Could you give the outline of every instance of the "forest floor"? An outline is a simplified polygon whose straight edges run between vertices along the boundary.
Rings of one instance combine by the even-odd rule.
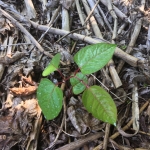
[[[97,150],[101,149],[108,150],[114,149],[125,150],[146,150],[150,149],[150,72],[149,64],[150,46],[150,1],[142,0],[48,0],[26,0],[22,1],[12,0],[0,0],[0,107],[0,149],[7,150],[46,150],[50,149],[65,150]],[[117,109],[117,121],[116,126],[106,123],[95,118],[83,107],[82,98],[83,93],[73,94],[69,80],[63,80],[70,77],[73,72],[76,72],[77,68],[73,58],[75,54],[88,45],[97,43],[111,43],[117,45],[112,59],[108,62],[106,66],[94,73],[87,75],[87,85],[91,86],[95,85],[103,87],[111,96]],[[63,105],[59,115],[51,120],[46,120],[44,116],[48,111],[44,114],[39,105],[36,91],[42,78],[47,78],[63,89]],[[58,71],[55,71],[46,77],[42,77],[42,72],[57,53],[61,53],[61,60]],[[105,110],[104,115],[107,115],[107,109],[112,106],[104,104]],[[43,90],[47,88],[46,85]]]

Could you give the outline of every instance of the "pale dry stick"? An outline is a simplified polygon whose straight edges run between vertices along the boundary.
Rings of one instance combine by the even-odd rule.
[[[135,44],[140,32],[142,24],[142,19],[143,18],[139,19],[136,23],[133,33],[131,36],[131,39],[129,44],[125,52],[129,54],[130,53],[132,52],[133,47]],[[117,71],[119,74],[125,62],[122,60],[118,63],[120,64],[117,66]]]
[[[7,45],[9,45],[7,49],[7,56],[11,57],[12,53],[13,52],[14,52],[16,45],[12,46],[10,46],[12,43],[15,44],[18,42],[18,29],[17,28],[13,29],[15,30],[12,35],[13,36],[9,36],[9,44]]]
[[[93,15],[92,15],[89,20],[90,20],[91,26],[92,24],[92,28],[94,32],[94,33],[96,36],[97,37],[103,39],[102,34],[99,28],[95,19]],[[82,0],[82,2],[84,6],[86,13],[89,14],[90,13],[90,9],[86,0]]]
[[[0,63],[0,80],[1,80],[4,72],[5,66],[4,68],[4,64]]]
[[[116,43],[114,41],[117,37],[117,31],[118,23],[118,19],[116,17],[114,20],[114,25],[112,39],[112,43]]]
[[[109,12],[113,18],[114,20],[114,25],[112,39],[112,43],[114,42],[114,38],[115,40],[117,36],[117,28],[118,24],[117,21],[118,23],[117,19],[118,20],[116,15],[113,9],[112,5],[112,1],[110,0],[106,0],[107,4],[107,5]]]
[[[106,150],[107,150],[107,146],[109,138],[110,128],[111,125],[108,123],[107,122],[105,129],[105,134],[103,142],[103,149]]]
[[[138,104],[139,106],[138,97],[138,87],[137,82],[134,81],[134,86],[132,90],[132,116],[133,124],[133,128],[136,132],[134,133],[138,133],[139,129],[139,108]]]
[[[32,1],[33,0],[24,0],[26,7],[27,12],[26,10],[28,18],[31,19],[36,18],[36,14],[37,14],[33,4]]]
[[[80,40],[86,42],[90,44],[94,44],[104,42],[102,43],[106,42],[104,43],[111,43],[103,39],[94,39],[90,37],[83,35],[75,33],[71,34],[68,33],[71,33],[69,32],[64,30],[53,28],[52,27],[49,31],[49,33],[60,35],[62,36],[68,34],[70,35],[68,35],[68,36],[73,39],[76,40]],[[129,64],[134,67],[139,67],[143,66],[146,62],[145,61],[132,56],[126,53],[122,50],[120,48],[116,47],[114,55],[122,59]],[[32,21],[30,21],[34,28],[44,31],[46,31],[48,27],[44,25],[40,25]]]
[[[150,136],[150,133],[149,133],[142,131],[138,130],[140,131],[137,133],[139,133]],[[131,130],[135,131],[132,127]]]
[[[29,36],[28,37],[31,41],[39,50],[39,51],[43,53],[51,58],[53,58],[53,55],[45,51],[44,50],[42,47],[30,33],[16,20],[6,12],[0,8],[0,12],[7,18],[11,20],[11,22],[15,25],[25,34],[27,35],[25,36]],[[61,61],[61,64],[64,65],[66,64]]]
[[[72,54],[75,49],[76,45],[77,45],[77,41],[75,41],[70,51],[70,54]]]
[[[82,25],[84,25],[84,19],[81,8],[79,2],[79,0],[77,0],[75,1],[77,10],[79,15],[80,20]],[[89,32],[86,28],[85,31],[86,35],[89,35]]]
[[[92,10],[92,8],[94,8],[94,13],[93,13],[98,23],[103,27],[104,27],[104,22],[98,10],[98,8],[97,8],[97,4],[95,4],[95,2],[93,0],[87,0]],[[95,6],[96,6],[96,7]],[[94,7],[95,7],[95,8]]]
[[[118,87],[122,86],[122,83],[115,68],[115,66],[113,60],[112,59],[108,62],[107,66],[108,64],[109,71],[111,75],[113,82],[116,88],[120,88]]]
[[[133,122],[132,118],[122,129],[124,131],[128,129],[129,129],[130,125],[131,126]],[[149,101],[150,100],[146,101],[142,107],[140,109],[140,113],[144,111],[143,110],[149,105]],[[117,132],[115,133],[111,136],[109,138],[113,140],[113,139],[117,138],[120,134],[121,133]],[[96,146],[93,150],[98,150],[102,147],[103,143],[99,144],[101,145]]]
[[[98,0],[88,15],[85,21],[84,22],[85,25],[86,23],[90,18],[94,11],[100,1],[101,0]],[[88,1],[89,0],[87,0],[87,1]]]
[[[70,27],[69,18],[69,14],[68,10],[63,7],[62,8],[62,30],[70,31]],[[70,38],[68,37],[66,37],[64,38],[65,42],[70,43]]]
[[[123,149],[122,146],[118,145],[114,140],[110,139],[109,138],[109,142],[119,149],[120,150],[127,150],[125,149]],[[128,150],[130,150],[130,149],[126,149]],[[115,148],[114,147],[114,149],[115,149]]]
[[[72,142],[68,144],[66,144],[66,145],[61,147],[55,150],[71,150],[76,149],[82,146],[87,143],[92,142],[90,141],[94,141],[99,138],[103,136],[103,132],[98,132],[100,133],[89,134],[88,136],[84,136],[86,137],[81,139],[74,141],[76,142]]]
[[[11,53],[12,46],[8,46],[7,51],[7,56],[11,57],[11,55],[12,51]],[[9,41],[8,45],[11,45],[13,42],[15,37],[11,36],[9,36]]]
[[[122,10],[119,10],[116,6],[112,5],[115,12],[117,16],[126,22],[132,23],[131,22],[125,14],[120,11]],[[107,8],[108,4],[107,0],[101,0],[101,1]]]
[[[126,22],[122,24],[119,28],[117,33],[118,35],[122,33],[123,29],[126,27],[127,23]]]
[[[112,33],[112,29],[111,26],[106,18],[106,17],[103,11],[100,6],[101,5],[98,5],[98,9],[102,16],[104,20],[104,21],[106,24],[111,33]],[[95,0],[94,0],[95,2],[97,1]]]

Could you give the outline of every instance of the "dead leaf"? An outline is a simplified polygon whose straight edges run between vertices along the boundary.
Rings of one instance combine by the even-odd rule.
[[[83,134],[83,132],[84,134],[87,129],[87,126],[84,122],[80,115],[77,115],[77,113],[74,108],[75,107],[71,106],[67,109],[67,113],[69,117],[69,118],[71,121],[73,125],[78,132]]]
[[[30,95],[34,93],[35,93],[35,92],[37,88],[37,86],[31,86],[27,87],[23,87],[19,88],[14,87],[16,88],[10,88],[10,90],[14,95],[21,96],[25,96]]]
[[[18,52],[18,51],[11,57],[13,58],[7,57],[9,56],[0,57],[0,63],[7,65],[13,63],[19,59],[20,59],[27,53],[22,52]]]

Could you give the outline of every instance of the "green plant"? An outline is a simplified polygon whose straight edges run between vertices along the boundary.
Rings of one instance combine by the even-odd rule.
[[[89,87],[87,84],[88,80],[86,75],[93,73],[99,70],[105,66],[112,57],[116,47],[116,45],[112,44],[100,43],[98,44],[91,45],[83,48],[75,54],[74,59],[75,63],[77,64],[79,68],[75,72],[74,74],[67,78],[70,82],[72,86],[73,92],[75,95],[79,94],[83,92],[82,96],[82,100],[83,104],[89,113],[92,113],[93,116],[98,119],[111,124],[116,125],[117,115],[117,110],[114,102],[109,94],[101,87],[96,85]],[[45,78],[40,81],[40,82],[39,86],[37,90],[37,96],[38,102],[42,110],[44,115],[47,120],[51,120],[58,116],[62,108],[63,94],[62,90],[56,85],[49,80]],[[42,76],[46,76],[48,75],[54,71],[58,71],[60,72],[58,68],[60,60],[60,54],[56,54],[48,65],[43,72]]]

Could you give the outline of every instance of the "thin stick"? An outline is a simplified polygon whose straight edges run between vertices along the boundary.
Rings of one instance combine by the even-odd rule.
[[[82,139],[77,140],[74,142],[70,142],[72,143],[66,144],[66,145],[61,147],[55,150],[71,150],[76,149],[87,143],[91,141],[94,141],[99,138],[103,136],[103,132],[98,132],[100,133],[90,134],[84,138]]]
[[[97,77],[96,79],[96,75],[95,77],[92,73],[91,76],[93,76],[103,87],[113,95],[122,102],[124,101],[119,98],[119,97],[109,90],[109,88],[107,88]]]
[[[49,27],[41,36],[38,41],[39,42],[41,42],[44,37],[48,32],[50,28],[51,28],[53,24],[57,19],[56,17],[57,15],[60,10],[60,5],[55,11],[53,16],[52,16],[51,20],[48,25]],[[56,19],[55,20],[55,18],[56,18]]]
[[[92,15],[89,20],[90,20],[91,25],[95,35],[96,35],[96,37],[104,39],[103,38],[102,33],[101,32],[96,21],[94,16]],[[86,13],[89,14],[90,12],[90,6],[89,8],[88,4],[86,0],[82,0],[82,2],[84,6]]]
[[[106,126],[105,130],[105,134],[103,144],[103,149],[106,150],[107,150],[107,146],[109,138],[110,128],[110,124],[107,123]]]
[[[101,15],[100,14],[98,10],[98,6],[100,5],[97,5],[97,6],[94,10],[93,14],[95,17],[98,23],[99,24],[104,28],[105,28],[104,23],[104,22]],[[94,0],[87,0],[91,8],[92,8],[96,5],[95,4]]]
[[[75,0],[76,6],[78,13],[82,26],[84,26],[84,19],[83,15],[79,2],[79,0]],[[85,30],[85,34],[88,35],[89,35],[89,32],[86,28]],[[86,27],[88,27],[87,24]]]
[[[97,6],[100,1],[101,0],[98,0],[93,8],[86,19],[84,23],[85,24],[89,19],[93,13],[93,12]]]
[[[85,29],[85,27],[81,27],[81,28],[70,31],[69,33],[63,36],[54,43],[57,43],[61,41],[61,40],[70,34],[71,34],[78,31]]]

